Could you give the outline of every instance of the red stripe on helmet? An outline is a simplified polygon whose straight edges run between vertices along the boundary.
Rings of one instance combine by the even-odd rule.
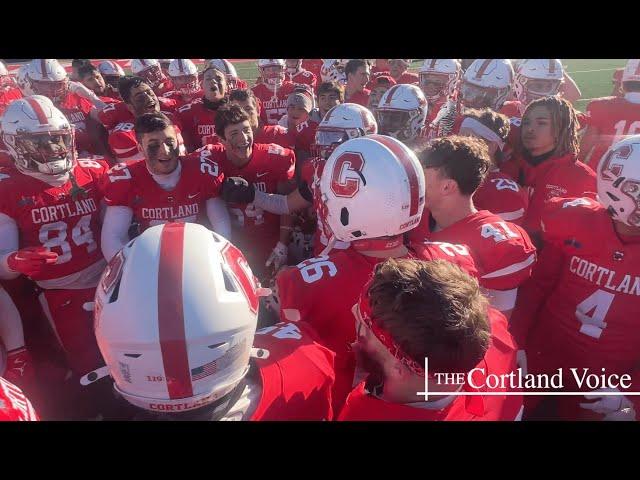
[[[393,96],[400,86],[400,84],[390,87],[392,88],[388,90],[387,94],[387,98],[385,103],[386,105],[390,105]]]
[[[39,122],[41,125],[45,125],[49,123],[48,118],[39,102],[35,99],[31,97],[27,97],[26,100],[34,111],[35,112]]]
[[[420,196],[418,176],[414,163],[402,146],[395,142],[389,137],[381,135],[372,135],[366,138],[372,138],[386,146],[398,159],[404,168],[408,179],[410,191],[410,205],[409,214],[412,216],[417,214],[420,203]]]
[[[555,64],[554,59],[550,59],[549,62],[549,72],[550,74],[554,74],[555,72]]]
[[[40,63],[42,72],[42,77],[43,79],[47,79],[49,78],[46,66],[46,59],[40,59]]]
[[[486,70],[490,64],[492,60],[493,59],[485,59],[483,63],[482,63],[475,76],[475,79],[480,80],[484,74]]]
[[[178,66],[180,73],[184,73],[184,68],[183,64],[182,59],[178,59]]]
[[[185,223],[168,223],[163,226],[160,239],[160,256],[159,260],[157,296],[158,300],[158,322],[160,345],[168,392],[171,399],[183,398],[192,396],[193,392],[185,336],[182,284],[184,240]]]
[[[147,65],[144,59],[139,59],[141,64],[146,67]]]
[[[433,59],[431,60],[430,69],[434,69],[435,67],[435,65],[437,61],[437,59]]]

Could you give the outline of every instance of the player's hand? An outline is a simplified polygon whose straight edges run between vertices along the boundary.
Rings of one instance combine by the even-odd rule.
[[[587,400],[595,400],[594,402],[586,403],[580,403],[580,407],[589,410],[605,415],[604,420],[635,420],[635,411],[632,403],[624,395],[601,395],[602,392],[617,392],[621,393],[619,389],[615,388],[601,388],[584,395]]]
[[[44,247],[30,247],[16,251],[7,257],[7,263],[10,270],[21,273],[27,276],[32,276],[42,271],[47,265],[51,265],[56,263],[58,257],[57,253],[51,251]]]
[[[255,191],[254,187],[241,177],[227,177],[224,181],[222,187],[222,197],[224,201],[232,203],[250,203],[254,201],[255,195]]]
[[[272,264],[276,272],[287,262],[288,252],[288,247],[279,241],[274,248],[267,261],[265,265],[269,268]]]

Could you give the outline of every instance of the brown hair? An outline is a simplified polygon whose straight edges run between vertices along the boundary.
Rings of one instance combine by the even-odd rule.
[[[424,261],[404,259],[389,259],[376,266],[374,277],[367,293],[375,322],[389,333],[404,352],[421,365],[428,356],[430,368],[440,372],[467,372],[481,361],[489,347],[490,339],[490,328],[488,316],[488,300],[483,296],[477,281],[457,266],[445,260]]]
[[[553,152],[553,156],[561,156],[570,153],[577,155],[579,151],[578,124],[576,112],[570,102],[558,96],[548,96],[532,101],[527,107],[523,116],[523,122],[530,110],[541,106],[547,108],[551,115],[552,127],[556,139],[556,147]]]
[[[239,106],[234,104],[232,105],[225,105],[217,110],[216,116],[214,124],[216,134],[221,138],[226,140],[225,134],[225,130],[228,126],[237,124],[246,121],[250,122],[249,115]]]
[[[341,103],[344,103],[344,88],[339,83],[332,81],[327,81],[321,83],[318,87],[317,94],[318,98],[321,94],[333,93],[332,92],[337,94]]]
[[[157,112],[153,113],[147,113],[142,115],[135,120],[134,129],[136,138],[139,144],[141,142],[142,136],[146,133],[151,133],[157,131],[165,130],[168,126],[173,126],[173,123],[170,118],[161,112]]]
[[[432,140],[426,148],[418,153],[418,158],[424,168],[438,168],[447,178],[455,180],[461,193],[465,195],[472,195],[477,189],[485,178],[491,163],[488,147],[484,141],[473,137],[450,136]]]

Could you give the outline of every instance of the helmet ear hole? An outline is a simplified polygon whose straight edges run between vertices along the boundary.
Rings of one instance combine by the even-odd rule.
[[[347,208],[345,207],[344,207],[341,209],[341,213],[340,218],[342,225],[347,226],[349,223],[349,212]]]
[[[227,291],[232,292],[238,292],[238,288],[235,282],[229,273],[223,268],[222,270],[225,288]]]

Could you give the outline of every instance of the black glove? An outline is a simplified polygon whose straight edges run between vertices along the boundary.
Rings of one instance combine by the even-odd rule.
[[[246,180],[240,177],[227,177],[222,186],[222,197],[226,202],[235,203],[250,203],[254,201],[255,195],[255,191],[254,186],[249,184]]]

